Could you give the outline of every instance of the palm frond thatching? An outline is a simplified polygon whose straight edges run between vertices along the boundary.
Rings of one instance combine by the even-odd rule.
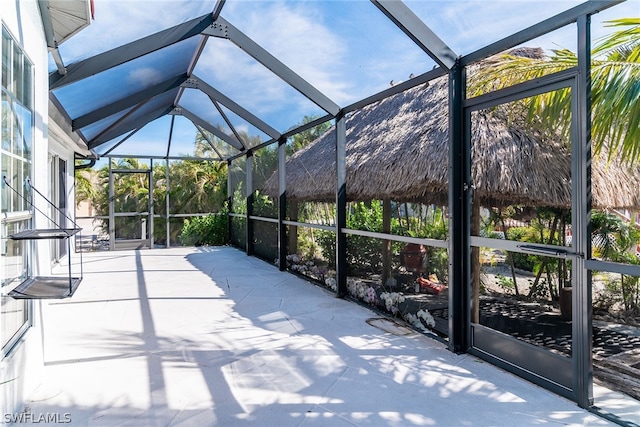
[[[346,118],[347,134],[347,198],[351,201],[372,199],[447,204],[449,155],[448,144],[448,88],[446,76],[380,101],[355,112]],[[516,204],[531,206],[569,207],[571,202],[571,165],[570,148],[559,138],[554,139],[545,138],[510,117],[512,113],[499,110],[474,112],[472,134],[472,176],[475,198],[485,205],[501,206]],[[335,201],[336,176],[335,132],[332,128],[319,138],[291,156],[286,163],[287,197],[299,201]],[[615,161],[607,161],[606,153],[601,153],[593,162],[593,200],[596,207],[640,208],[640,171]],[[278,195],[277,176],[272,176],[265,184],[264,192],[273,196]]]

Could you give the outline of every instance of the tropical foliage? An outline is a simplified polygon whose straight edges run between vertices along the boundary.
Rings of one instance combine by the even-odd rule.
[[[226,200],[226,162],[183,160],[170,162],[168,167],[169,193],[169,213],[172,215],[220,212]],[[115,182],[113,199],[115,212],[130,213],[149,211],[149,181],[147,173],[117,173],[114,177]],[[96,216],[109,217],[109,166],[105,165],[97,171],[81,170],[76,172],[76,186],[78,190],[78,201],[89,200],[94,208]],[[167,164],[158,162],[153,165],[153,188],[152,195],[154,214],[164,217],[167,209]],[[116,238],[140,238],[140,217],[116,217]],[[117,170],[148,171],[151,167],[139,159],[125,158],[113,161],[112,168]],[[154,235],[157,243],[166,243],[166,221],[156,220],[154,224]],[[182,226],[183,218],[172,218],[170,239],[176,244]],[[100,223],[104,233],[108,233],[108,219],[101,219]]]
[[[227,243],[228,235],[228,216],[226,210],[216,214],[212,214],[201,217],[195,217],[191,219],[185,219],[180,238],[180,242],[184,245],[191,246],[214,245],[223,245]]]
[[[591,74],[592,96],[592,141],[596,155],[606,149],[609,156],[620,155],[630,163],[637,163],[640,159],[640,18],[626,18],[610,21],[607,25],[617,30],[611,34],[595,41],[592,51]],[[496,89],[513,85],[577,66],[578,60],[576,53],[566,49],[553,50],[551,56],[534,54],[529,56],[520,49],[493,59],[490,66],[479,66],[471,77],[468,92],[471,97],[484,93],[488,89]],[[562,136],[568,137],[570,130],[571,99],[569,90],[551,91],[543,96],[531,98],[532,102],[526,106],[530,124],[541,123],[554,123],[553,129],[560,132]]]
[[[448,223],[445,217],[443,208],[432,206],[427,206],[415,203],[407,204],[394,204],[394,212],[390,220],[390,232],[394,235],[429,238],[443,240],[447,239]],[[355,276],[362,277],[368,274],[374,274],[382,272],[383,258],[383,240],[354,234],[348,236],[346,249],[348,273]],[[352,202],[348,204],[346,224],[348,229],[366,231],[381,232],[383,223],[383,205],[381,201],[374,200],[370,202]],[[431,247],[425,247],[426,270],[431,274],[435,274],[442,280],[446,281],[448,274],[448,257],[445,249]],[[316,233],[316,240],[323,256],[330,267],[335,268],[336,251],[335,247],[336,241],[334,232],[321,230]],[[396,274],[400,268],[400,253],[406,243],[394,242],[391,245],[391,252],[395,261],[391,267]],[[313,258],[313,254],[309,253],[302,256],[307,259]]]

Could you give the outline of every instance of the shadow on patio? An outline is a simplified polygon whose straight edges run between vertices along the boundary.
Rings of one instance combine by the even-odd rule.
[[[151,426],[184,425],[204,426],[377,425],[490,425],[577,424],[608,425],[606,421],[553,394],[468,355],[451,354],[442,343],[400,326],[390,334],[366,322],[377,315],[364,307],[336,298],[322,289],[233,248],[217,247],[117,252],[85,253],[85,281],[73,298],[43,306],[46,329],[44,333],[45,377],[25,408],[34,416],[53,413],[70,415],[73,425],[138,425]],[[638,409],[631,406],[623,410],[632,413]]]

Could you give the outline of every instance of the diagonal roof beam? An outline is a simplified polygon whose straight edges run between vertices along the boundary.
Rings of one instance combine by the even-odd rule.
[[[98,153],[99,157],[106,156],[109,154],[130,138],[141,129],[139,128],[132,131],[126,136],[105,152],[100,154],[101,153]]]
[[[134,109],[115,123],[104,130],[89,142],[89,147],[93,149],[121,135],[134,129],[140,129],[149,123],[169,113],[173,107],[160,106],[148,112],[142,116],[138,117],[136,121],[123,126],[124,120],[144,105],[144,103]],[[113,133],[117,133],[114,135],[109,135]]]
[[[205,131],[207,130],[194,123],[195,126],[203,137],[207,142],[209,146],[213,149],[220,159],[224,158],[209,138],[208,132]]]
[[[245,147],[238,141],[235,140],[217,128],[195,114],[191,112],[183,107],[175,107],[169,114],[176,115],[174,114],[181,115],[190,120],[193,124],[201,127],[232,146],[237,149],[241,151],[246,151]]]
[[[223,18],[219,16],[215,23],[210,27],[204,30],[202,34],[228,39],[299,92],[325,111],[335,116],[340,110],[339,106],[317,89],[285,65],[263,48]]]
[[[227,125],[231,130],[235,137],[245,148],[246,150],[246,143],[231,122],[225,113],[220,106],[219,103],[212,99],[211,100],[212,102],[219,113]]]
[[[88,113],[72,121],[72,129],[77,130],[124,110],[177,87],[181,85],[187,78],[187,74],[170,78],[165,81],[138,92],[118,101]]]
[[[214,21],[217,19],[222,11],[222,9],[224,6],[226,0],[217,0],[217,1],[214,7],[212,14]]]
[[[457,56],[436,34],[401,1],[395,0],[371,0],[374,5],[382,12],[436,62],[442,67],[449,70],[454,66]]]
[[[67,66],[67,73],[63,76],[54,71],[49,75],[50,90],[52,90],[91,76],[111,68],[199,34],[213,22],[212,14],[208,14],[203,16],[175,26],[119,47]]]
[[[166,157],[168,158],[170,154],[171,147],[173,136],[174,127],[175,121],[175,116],[172,116],[171,119],[169,135],[167,144]]]
[[[189,78],[191,76],[196,66],[209,38],[209,37],[205,35],[200,35],[201,39],[192,57],[190,64],[188,65],[186,73]],[[185,90],[181,87],[176,96],[173,105],[175,106],[179,105],[179,103],[184,91]]]
[[[539,22],[529,27],[508,36],[460,58],[460,65],[464,66],[483,59],[495,54],[500,53],[561,28],[576,21],[578,17],[585,14],[589,15],[600,12],[623,2],[626,0],[605,0],[601,1],[587,1],[545,20]]]
[[[183,85],[185,87],[198,89],[208,95],[213,102],[217,102],[223,105],[231,111],[249,123],[275,140],[277,140],[281,135],[279,132],[247,110],[193,74]]]
[[[125,114],[109,126],[104,129],[88,142],[88,145],[90,149],[94,148],[101,144],[94,142],[102,136],[115,128],[120,124],[127,118],[133,114],[144,105],[147,101],[139,104],[134,108]]]

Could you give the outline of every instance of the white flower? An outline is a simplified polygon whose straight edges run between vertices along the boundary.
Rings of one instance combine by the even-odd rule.
[[[406,300],[403,294],[394,292],[393,293],[383,292],[380,297],[385,303],[385,309],[395,315],[398,311],[398,305]]]
[[[365,285],[361,283],[358,283],[357,286],[357,295],[359,299],[364,300],[365,300],[366,293],[367,291]]]
[[[369,303],[370,304],[376,304],[377,300],[377,295],[375,290],[373,287],[369,287],[366,294],[365,298],[365,302]]]
[[[351,296],[356,297],[357,295],[357,287],[355,282],[350,280],[348,280],[347,283],[347,287],[348,291]]]
[[[417,316],[411,313],[407,313],[404,317],[405,321],[406,321],[413,326],[418,329],[425,331],[427,330],[420,320]]]
[[[435,320],[431,314],[426,310],[421,309],[417,312],[417,316],[423,320],[426,324],[427,326],[431,327],[435,327]]]
[[[329,277],[325,279],[325,284],[335,291],[337,288],[337,283],[334,277]]]

